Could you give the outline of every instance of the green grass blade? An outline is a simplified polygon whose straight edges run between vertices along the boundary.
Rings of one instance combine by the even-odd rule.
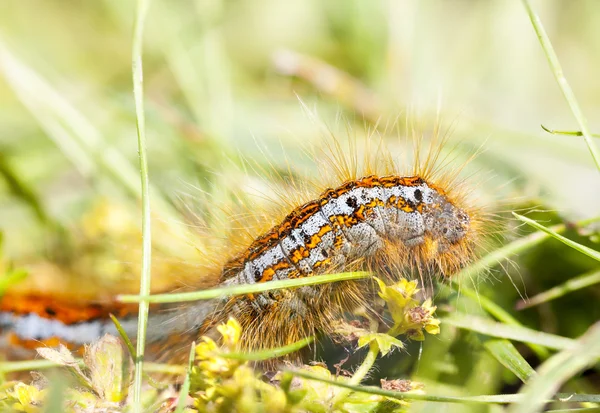
[[[223,353],[218,354],[220,357],[224,358],[248,361],[262,361],[284,356],[296,352],[314,342],[316,337],[311,336],[306,338],[305,338],[288,345],[276,348],[268,349],[260,351],[243,353],[239,352]]]
[[[126,303],[134,303],[144,300],[150,303],[172,303],[189,301],[206,300],[230,296],[250,294],[285,288],[293,288],[341,281],[356,280],[369,277],[372,274],[368,272],[349,272],[345,273],[341,273],[321,275],[296,279],[272,281],[256,284],[228,286],[201,291],[171,294],[160,294],[143,296],[139,295],[121,295],[117,297],[118,301]]]
[[[518,301],[516,309],[521,310],[542,304],[561,297],[572,292],[600,283],[600,270],[592,271],[571,279],[564,283],[525,300]]]
[[[488,352],[505,367],[515,374],[521,381],[526,382],[535,374],[534,370],[518,351],[510,341],[503,339],[493,339],[485,341],[484,346]]]
[[[462,286],[455,282],[453,282],[454,287],[456,288],[458,293],[463,295],[478,303],[485,310],[496,319],[508,325],[519,326],[523,326],[520,322],[498,305],[486,297],[467,287]],[[526,343],[537,355],[539,358],[544,359],[549,356],[548,350],[544,347],[536,344]]]
[[[537,36],[558,84],[571,110],[579,125],[585,141],[597,167],[600,172],[600,154],[593,141],[592,136],[588,128],[587,121],[582,112],[571,88],[564,75],[562,68],[548,36],[543,27],[541,21],[531,6],[529,0],[522,0],[528,14]]]
[[[483,318],[459,313],[455,313],[450,316],[441,319],[442,323],[463,329],[472,331],[492,337],[503,338],[516,341],[541,345],[551,349],[563,350],[570,348],[575,344],[575,340],[568,338],[534,330],[521,326],[508,325],[501,323],[491,321]]]
[[[542,410],[546,400],[552,396],[564,382],[579,372],[595,364],[600,358],[600,321],[591,327],[582,337],[575,341],[575,345],[567,349],[556,354],[542,364],[538,369],[538,375],[523,386],[520,393],[523,395],[523,399],[509,410],[509,413],[531,413]]]
[[[537,222],[529,218],[520,215],[513,212],[513,215],[518,219],[539,230],[544,232],[567,245],[576,250],[600,262],[600,252],[594,250],[588,247],[575,242],[557,233],[551,229],[545,227],[541,225]]]
[[[137,359],[135,348],[131,340],[122,326],[118,319],[112,314],[108,314],[125,344],[133,360]]]
[[[194,341],[191,346],[185,378],[183,383],[181,387],[178,401],[176,409],[174,413],[183,413],[186,406],[186,400],[187,400],[190,388],[191,380],[190,378],[192,366],[194,361],[196,344]]]
[[[149,189],[148,167],[146,149],[144,104],[143,85],[143,71],[142,60],[144,24],[149,6],[149,0],[138,0],[136,6],[136,16],[134,28],[132,55],[132,70],[133,92],[135,102],[141,184],[142,212],[142,264],[140,282],[140,295],[145,296],[149,295],[151,284],[151,253],[152,249],[151,238],[151,215]],[[136,353],[133,392],[133,406],[134,412],[141,413],[143,409],[141,400],[143,371],[143,360],[145,349],[149,305],[147,301],[141,300],[139,304]]]

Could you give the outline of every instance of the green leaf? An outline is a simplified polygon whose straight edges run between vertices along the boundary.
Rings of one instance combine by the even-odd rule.
[[[401,341],[396,338],[385,333],[368,333],[358,338],[358,348],[360,348],[370,344],[373,341],[377,343],[379,350],[384,357],[386,355],[395,348],[403,349],[404,345]]]
[[[526,382],[533,376],[536,374],[534,370],[518,351],[510,341],[503,339],[492,339],[485,341],[484,346],[488,352],[505,367],[515,374],[521,381]]]

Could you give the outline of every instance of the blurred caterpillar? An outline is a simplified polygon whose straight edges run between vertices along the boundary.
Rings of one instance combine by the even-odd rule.
[[[265,230],[250,231],[259,235],[249,242],[237,240],[240,247],[226,243],[222,249],[208,253],[216,257],[229,257],[200,277],[213,280],[211,284],[224,286],[259,283],[362,269],[393,279],[410,273],[417,274],[424,280],[434,276],[450,277],[473,260],[486,222],[481,209],[468,200],[469,192],[458,178],[462,166],[449,169],[447,158],[440,155],[444,142],[433,139],[424,159],[420,157],[422,140],[418,138],[415,145],[414,166],[403,175],[390,154],[380,143],[373,152],[369,141],[363,150],[365,158],[359,163],[357,153],[348,153],[336,139],[314,157],[327,160],[328,177],[313,185],[321,193],[317,197],[293,183],[291,193],[281,199],[288,209]],[[359,306],[369,307],[372,294],[367,282],[345,282],[268,292],[184,305],[151,315],[148,342],[179,342],[185,336],[197,337],[231,316],[239,321],[243,329],[242,343],[249,350],[286,345],[311,334],[330,331],[333,320]],[[24,304],[8,298],[1,302],[0,323],[9,327],[19,339],[44,340],[56,338],[74,343],[89,342],[107,332],[115,332],[111,321],[105,318],[109,310],[99,307],[85,308],[85,317],[73,316],[68,306],[32,301]],[[126,316],[122,323],[129,334],[135,335],[136,319]],[[323,188],[326,180],[337,183]],[[288,201],[302,198],[308,202]],[[125,315],[121,308],[116,314]]]

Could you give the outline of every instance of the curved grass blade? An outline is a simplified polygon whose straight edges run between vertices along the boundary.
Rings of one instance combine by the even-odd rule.
[[[117,331],[125,343],[128,350],[133,360],[137,359],[135,347],[134,347],[132,342],[126,332],[123,328],[121,324],[115,316],[111,313],[110,312],[109,316],[114,324],[117,330]]]
[[[516,308],[517,310],[521,310],[539,305],[553,300],[575,291],[600,283],[600,270],[592,271],[571,279],[564,283],[534,296],[526,300],[522,300],[517,303]]]
[[[518,219],[539,230],[544,232],[574,249],[600,262],[600,252],[599,252],[588,247],[573,241],[557,233],[551,229],[543,226],[537,222],[531,219],[513,212],[512,214]]]
[[[600,173],[600,154],[593,141],[592,136],[588,128],[587,121],[579,105],[571,88],[564,75],[561,65],[548,36],[544,29],[540,19],[534,11],[529,0],[522,0],[536,34],[559,86],[572,112],[578,123],[583,136],[586,143],[598,170]]]
[[[541,123],[541,128],[545,131],[550,134],[557,135],[578,136],[583,136],[583,133],[580,131],[563,131],[553,130],[546,127],[542,124]],[[596,138],[600,138],[600,134],[592,134],[590,135]]]
[[[508,413],[529,413],[541,411],[547,399],[551,397],[562,384],[577,373],[595,364],[600,358],[600,322],[596,322],[582,337],[575,341],[575,345],[556,354],[542,364],[538,369],[538,375],[523,386],[521,390],[522,400],[510,409]]]
[[[250,294],[285,288],[293,288],[341,281],[356,280],[369,277],[372,274],[368,272],[347,272],[345,273],[329,274],[289,280],[268,281],[264,283],[223,287],[200,291],[173,294],[139,295],[121,295],[117,297],[118,301],[126,303],[132,303],[139,302],[143,300],[149,303],[172,303],[189,301],[206,300],[230,296]]]
[[[563,350],[571,348],[575,345],[576,341],[572,339],[542,332],[530,329],[522,326],[508,325],[501,323],[491,321],[484,318],[458,313],[441,319],[442,322],[459,328],[472,331],[492,337],[503,338],[528,343],[538,344],[551,349]]]

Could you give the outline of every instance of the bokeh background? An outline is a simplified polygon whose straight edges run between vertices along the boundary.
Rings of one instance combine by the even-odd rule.
[[[535,207],[532,216],[547,223],[594,217],[600,212],[600,179],[581,137],[550,135],[539,126],[557,130],[577,130],[576,123],[556,83],[521,1],[497,0],[364,1],[360,0],[304,1],[249,0],[168,2],[152,1],[145,34],[144,65],[148,146],[154,210],[158,223],[156,243],[155,289],[166,289],[176,277],[194,276],[194,254],[179,245],[171,224],[184,221],[182,203],[201,210],[232,196],[222,186],[244,189],[263,186],[260,166],[244,170],[242,159],[285,170],[287,162],[310,172],[310,166],[301,162],[302,145],[322,139],[303,104],[334,130],[359,136],[376,128],[387,138],[402,130],[407,118],[427,131],[439,116],[464,153],[485,149],[470,167],[486,176],[480,188],[487,199],[511,199],[515,208]],[[131,43],[134,3],[119,1],[3,1],[0,5],[0,230],[4,239],[0,270],[26,269],[30,276],[10,288],[20,291],[40,290],[60,295],[76,290],[80,297],[99,297],[137,288],[140,237],[136,131],[131,79]],[[478,289],[530,327],[575,338],[600,317],[600,290],[594,286],[542,306],[517,313],[515,302],[594,268],[593,262],[557,243],[547,242],[494,272]],[[600,4],[595,0],[533,1],[593,132],[600,132]],[[410,375],[428,384],[428,389],[453,394],[476,394],[515,391],[519,383],[483,350],[475,334],[449,329],[439,338],[428,339],[420,362],[414,364],[418,347],[383,374]],[[570,384],[580,390],[600,387],[598,375],[593,371]],[[572,231],[569,236],[594,247],[590,234]],[[505,239],[510,240],[527,232],[508,227]],[[540,361],[525,348],[520,348],[534,367]],[[468,313],[482,310],[464,300]]]

